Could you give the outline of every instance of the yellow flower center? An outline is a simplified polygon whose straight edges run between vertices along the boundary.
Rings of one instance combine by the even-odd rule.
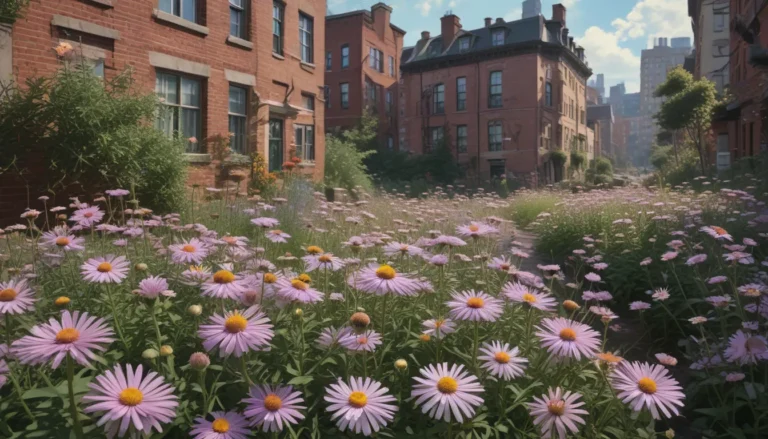
[[[652,379],[647,377],[642,377],[638,382],[638,389],[647,394],[655,394],[657,390],[657,386],[656,382]]]
[[[56,306],[63,306],[67,305],[71,302],[70,298],[69,298],[65,296],[59,296],[54,302]]]
[[[434,325],[436,329],[440,329],[443,325],[444,324],[444,320],[435,320]]]
[[[13,289],[9,288],[1,290],[0,293],[0,302],[8,302],[12,301],[16,298],[18,293]]]
[[[305,282],[302,281],[297,278],[294,279],[290,281],[293,288],[300,290],[307,290],[308,286]]]
[[[524,293],[526,294],[523,294],[522,299],[524,302],[531,303],[531,304],[537,302],[537,298],[532,294],[528,293]]]
[[[233,282],[235,279],[235,275],[231,272],[227,270],[219,270],[213,275],[213,279],[214,283],[221,284],[227,284]]]
[[[119,401],[122,405],[129,406],[136,406],[140,404],[143,400],[143,393],[137,388],[133,387],[129,387],[123,390],[122,390],[119,396]]]
[[[610,363],[620,363],[624,359],[611,353],[597,353],[597,358],[605,362]]]
[[[307,249],[307,253],[312,254],[319,254],[323,252],[323,249],[318,246],[308,246]]]
[[[282,406],[282,399],[273,393],[268,395],[264,399],[264,407],[268,410],[273,412],[279,410]]]
[[[200,265],[200,266],[191,265],[189,268],[190,271],[197,272],[203,272],[204,270],[203,266]]]
[[[348,401],[350,405],[356,408],[361,408],[367,405],[367,395],[363,392],[358,391],[354,391],[349,395]]]
[[[484,305],[484,301],[482,298],[478,297],[471,297],[466,302],[467,306],[474,309],[478,309],[483,307]]]
[[[55,243],[56,245],[61,247],[66,246],[70,244],[70,241],[68,237],[58,237],[55,241]]]
[[[711,229],[714,230],[717,235],[725,235],[729,233],[723,228],[716,226],[712,226]]]
[[[108,262],[101,262],[97,267],[97,271],[98,271],[102,273],[107,273],[112,271],[112,265]]]
[[[468,227],[471,232],[477,232],[479,229],[480,228],[476,225],[473,224]]]
[[[229,423],[226,419],[222,418],[218,418],[213,421],[212,426],[213,431],[217,433],[224,433],[228,432],[230,428],[230,424]]]
[[[275,274],[271,273],[265,273],[263,279],[264,282],[270,284],[274,283],[277,281],[277,277]]]
[[[396,275],[396,271],[390,266],[385,264],[380,266],[376,271],[376,276],[381,279],[388,280],[394,279]]]
[[[574,330],[570,328],[565,328],[560,331],[559,336],[563,341],[569,341],[571,342],[576,340],[576,334]]]
[[[57,333],[55,339],[57,343],[73,343],[79,339],[80,333],[77,329],[69,327],[71,328],[64,328]]]
[[[555,400],[548,402],[547,407],[550,414],[557,416],[563,416],[565,409],[565,402],[562,400]]]
[[[498,363],[503,364],[507,364],[510,360],[511,358],[509,354],[505,352],[502,351],[498,352],[494,355],[494,360]]]
[[[330,255],[324,255],[326,254],[322,255],[318,258],[319,262],[325,263],[329,263],[333,260],[332,259]]]
[[[190,244],[185,244],[181,249],[183,252],[192,253],[196,251],[197,250],[196,247]]]
[[[446,376],[439,379],[437,383],[437,388],[441,393],[446,394],[451,394],[455,393],[458,389],[458,383],[453,377]]]
[[[243,332],[246,328],[249,322],[243,316],[238,313],[236,313],[226,319],[224,326],[228,332],[233,334]]]
[[[298,280],[307,284],[310,284],[311,282],[311,278],[308,274],[304,273],[298,276]]]

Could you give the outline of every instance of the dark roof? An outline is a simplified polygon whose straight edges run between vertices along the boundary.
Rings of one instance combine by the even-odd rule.
[[[611,105],[607,104],[599,104],[595,105],[587,105],[587,119],[592,121],[597,120],[609,120],[613,121],[613,116],[612,109]]]
[[[332,20],[340,19],[350,17],[357,15],[364,15],[368,20],[373,21],[373,18],[370,10],[356,10],[343,13],[339,14],[329,15],[325,17],[326,22]],[[401,33],[405,36],[406,31],[401,28],[390,23],[390,27],[394,30]]]
[[[403,48],[401,64],[404,68],[427,61],[457,60],[470,55],[507,49],[529,45],[546,45],[565,49],[566,45],[559,39],[560,23],[546,20],[541,15],[508,22],[495,23],[489,26],[467,31],[460,29],[454,39],[447,48],[443,46],[442,36],[438,34],[426,40],[419,40],[415,46]],[[493,47],[492,40],[493,33],[499,31],[503,31],[505,35],[503,45]],[[578,55],[570,50],[565,50],[572,55],[572,60],[581,66],[585,71],[589,70],[584,59],[580,59]],[[469,39],[469,49],[461,50],[459,42],[465,38]],[[574,50],[580,48],[574,42]]]

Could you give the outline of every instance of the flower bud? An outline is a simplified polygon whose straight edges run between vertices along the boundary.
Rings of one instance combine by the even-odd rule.
[[[351,316],[349,321],[352,327],[359,331],[365,330],[371,322],[370,317],[366,313],[362,312],[356,312]]]
[[[171,346],[167,345],[163,345],[160,349],[160,355],[165,357],[173,354],[173,349]]]
[[[295,311],[295,316],[299,318],[303,317],[303,310],[301,308],[297,308]]]
[[[563,302],[563,306],[567,311],[572,312],[577,310],[581,307],[575,301],[569,300],[567,300]]]
[[[210,360],[208,355],[202,352],[195,352],[190,356],[189,363],[192,368],[199,371],[205,370],[210,364]]]
[[[420,335],[419,338],[422,342],[428,342],[431,340],[431,336],[428,334],[423,333],[423,334]]]
[[[56,299],[55,300],[55,305],[59,307],[65,307],[70,304],[71,300],[69,297],[65,296],[61,296]]]
[[[203,310],[201,305],[190,305],[188,308],[188,313],[194,316],[199,316],[201,315]]]
[[[673,429],[669,428],[665,433],[666,438],[668,439],[672,439],[675,437],[675,433]]]
[[[151,360],[157,358],[159,354],[157,350],[150,348],[151,349],[147,349],[142,352],[142,357],[145,359]]]
[[[408,364],[406,360],[404,359],[397,359],[394,364],[396,369],[400,371],[401,371],[405,370],[408,366]]]
[[[138,263],[136,264],[135,264],[134,268],[136,271],[143,272],[147,270],[148,268],[147,264],[143,263]]]

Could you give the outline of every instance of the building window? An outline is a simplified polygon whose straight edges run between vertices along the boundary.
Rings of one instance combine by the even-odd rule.
[[[430,127],[429,140],[428,138],[427,149],[425,152],[430,152],[436,147],[440,145],[444,138],[444,126],[439,126],[437,127]]]
[[[494,30],[492,34],[492,45],[495,46],[499,46],[504,44],[505,37],[505,33],[503,29],[497,29],[499,30]]]
[[[468,140],[467,129],[467,125],[457,125],[457,151],[460,153],[467,153],[467,144]]]
[[[269,149],[268,154],[269,166],[269,171],[272,172],[280,171],[282,169],[283,159],[283,119],[269,119]]]
[[[349,84],[347,83],[341,83],[340,86],[340,95],[341,109],[345,109],[349,108]]]
[[[719,134],[717,137],[717,166],[718,170],[728,169],[730,166],[730,153],[728,141],[728,134]]]
[[[196,0],[160,0],[159,5],[160,10],[192,22],[197,22]]]
[[[491,179],[503,179],[506,171],[505,168],[505,164],[504,160],[489,160],[490,174]]]
[[[315,97],[314,95],[306,94],[302,94],[302,103],[304,108],[311,111],[314,111],[315,107]]]
[[[324,95],[325,107],[326,109],[331,108],[331,91],[329,86],[324,86]]]
[[[248,23],[247,0],[229,0],[230,10],[230,35],[243,39],[247,39],[248,27]]]
[[[714,20],[713,27],[713,31],[715,32],[719,32],[724,30],[725,28],[725,14],[718,10],[716,10],[715,9],[713,18]]]
[[[553,102],[552,101],[552,86],[551,82],[547,81],[545,84],[545,105],[549,107],[552,107]]]
[[[489,151],[500,151],[503,149],[502,140],[502,128],[501,121],[491,121],[488,125],[488,131]]]
[[[296,146],[296,156],[300,158],[304,161],[314,161],[315,157],[314,142],[314,125],[299,125],[294,125],[295,131],[295,137],[294,141]]]
[[[159,110],[155,126],[170,137],[178,136],[186,140],[186,151],[190,153],[201,153],[199,141],[202,137],[201,90],[201,84],[199,80],[174,74],[158,72],[156,76],[156,92],[162,100],[163,107]]]
[[[466,110],[466,77],[459,77],[456,81],[457,86],[456,107],[457,111],[462,111]]]
[[[341,48],[341,68],[347,68],[349,65],[349,46],[344,44]]]
[[[313,18],[305,14],[301,13],[299,15],[299,38],[301,50],[301,60],[306,63],[313,63]]]
[[[389,90],[387,90],[386,93],[385,106],[385,110],[387,114],[391,114],[392,110],[392,92]]]
[[[441,114],[445,112],[444,99],[445,95],[444,90],[444,84],[438,84],[433,87],[433,94],[432,98],[433,104],[433,114]]]
[[[273,4],[273,52],[282,55],[283,53],[283,24],[284,6],[282,2],[275,1]]]
[[[369,53],[369,66],[377,71],[383,72],[383,56],[382,51],[370,46]]]
[[[463,37],[458,40],[459,42],[459,49],[460,51],[464,51],[469,50],[470,42],[470,37]]]
[[[246,125],[247,121],[247,96],[248,92],[246,88],[230,85],[229,88],[229,108],[228,115],[230,139],[230,146],[233,152],[241,154],[245,154],[247,151],[246,147],[247,143]]]
[[[367,104],[374,112],[377,108],[378,94],[377,84],[373,83],[370,79],[365,79],[365,89]]]
[[[716,58],[723,57],[729,57],[729,39],[719,39],[713,41],[713,51],[712,56]]]
[[[393,151],[394,149],[394,140],[392,136],[388,134],[387,139],[387,148],[389,151]]]
[[[389,68],[389,76],[391,77],[395,77],[395,67],[394,58],[393,56],[389,56],[388,58]]]
[[[490,73],[489,95],[488,108],[497,108],[502,106],[502,71],[494,71]]]
[[[332,69],[332,52],[328,51],[330,52],[326,52],[326,71],[331,71]]]

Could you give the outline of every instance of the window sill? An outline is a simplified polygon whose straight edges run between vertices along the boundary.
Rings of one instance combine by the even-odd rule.
[[[158,9],[154,9],[152,16],[158,21],[174,25],[202,35],[208,35],[209,29],[206,27]]]
[[[226,41],[228,43],[240,47],[244,49],[251,50],[253,49],[253,43],[249,41],[243,39],[232,35],[228,35]]]
[[[183,155],[187,163],[194,164],[207,164],[211,163],[211,158],[210,154],[202,153],[184,153]]]
[[[84,0],[88,3],[91,3],[96,5],[97,6],[105,8],[114,8],[113,0]]]
[[[284,56],[277,53],[273,51],[272,53],[272,57],[281,60],[285,60],[285,58]]]
[[[299,163],[298,162],[298,166],[304,168],[311,168],[315,167],[315,162],[313,161],[303,161]]]
[[[308,62],[301,61],[300,64],[303,68],[306,68],[314,70],[316,67],[316,65],[311,63],[306,63]]]

